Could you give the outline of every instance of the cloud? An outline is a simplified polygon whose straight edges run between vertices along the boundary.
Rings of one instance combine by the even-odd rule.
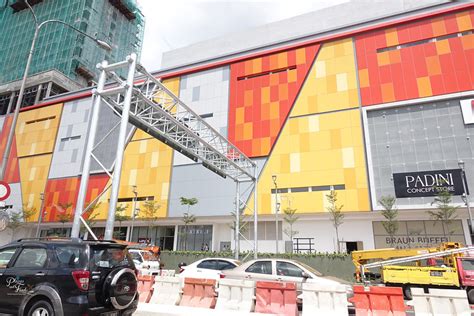
[[[311,1],[303,0],[295,1],[273,0],[262,0],[258,1],[246,0],[233,1],[223,0],[218,1],[182,0],[171,1],[167,0],[138,0],[146,19],[144,42],[142,50],[141,63],[150,71],[159,69],[161,64],[161,56],[163,52],[186,46],[201,41],[248,29],[309,12],[325,7],[338,4],[349,0],[327,0]]]

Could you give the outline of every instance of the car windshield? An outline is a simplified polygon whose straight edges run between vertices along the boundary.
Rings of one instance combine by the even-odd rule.
[[[322,276],[322,273],[311,267],[303,263],[295,261],[297,263],[303,267],[305,269],[317,276]]]
[[[464,270],[473,271],[474,271],[474,259],[463,259],[462,262],[462,266]]]
[[[108,248],[100,247],[91,247],[91,263],[93,266],[93,268],[112,268],[124,266],[134,266],[130,256],[127,250],[125,249],[113,247]]]

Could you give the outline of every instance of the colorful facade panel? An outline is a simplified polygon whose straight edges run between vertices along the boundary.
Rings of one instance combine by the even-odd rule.
[[[330,113],[320,114],[290,118],[284,128],[260,177],[258,184],[259,212],[263,214],[275,213],[275,194],[271,191],[274,187],[271,175],[276,175],[279,190],[278,198],[282,208],[291,207],[297,209],[299,213],[311,213],[326,212],[327,202],[325,195],[330,191],[331,185],[337,192],[340,205],[344,205],[343,211],[370,211],[370,206],[361,122],[359,109]],[[295,106],[299,105],[299,100]]]
[[[28,220],[37,221],[40,208],[41,208],[41,194],[45,192],[52,155],[53,154],[44,154],[40,155],[19,158],[19,162],[22,194],[22,201],[27,208],[32,208],[37,212]]]
[[[20,182],[20,176],[19,172],[17,151],[16,140],[14,136],[12,143],[12,147],[5,172],[4,179],[2,179],[8,183],[16,183]],[[9,131],[11,127],[13,116],[3,117],[3,125],[0,131],[0,153],[4,153],[6,146]]]
[[[359,106],[359,101],[356,74],[355,58],[352,37],[338,41],[322,44],[313,66],[298,97],[298,106],[291,111],[291,117],[351,108]]]
[[[180,99],[222,135],[227,138],[228,115],[229,105],[229,77],[230,67],[226,66],[186,75],[182,76],[180,82],[180,90],[179,95]],[[179,165],[194,163],[194,161],[175,151],[173,165]]]
[[[55,105],[47,106],[23,112],[20,113],[15,131],[17,144],[18,157],[24,157],[44,154],[53,152],[60,120],[61,118],[62,104],[57,104]]]
[[[88,132],[90,112],[92,105],[92,98],[86,98],[65,103],[63,107],[63,114],[61,118],[56,141],[49,178],[55,178],[76,177],[82,172],[82,163]]]
[[[370,105],[438,95],[474,89],[474,36],[472,32],[474,23],[474,9],[464,12],[448,14],[437,18],[427,19],[405,24],[394,28],[380,30],[361,35],[356,37],[356,46],[361,98],[363,105]]]
[[[75,208],[80,182],[80,177],[70,177],[72,178],[54,179],[49,179],[46,185],[44,207],[44,215],[45,221],[52,222],[60,221],[62,215],[66,215],[72,220]],[[109,179],[106,174],[98,174],[94,175],[91,175],[89,179],[88,190],[86,196],[86,205],[98,196],[104,189]]]
[[[228,138],[233,143],[249,157],[256,157],[268,155],[293,105],[295,98],[303,83],[320,45],[313,45],[305,47],[238,62],[231,65],[230,94],[229,123]]]

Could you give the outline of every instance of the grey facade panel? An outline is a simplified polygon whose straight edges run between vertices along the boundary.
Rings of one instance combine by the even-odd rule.
[[[191,207],[190,212],[197,216],[209,216],[230,215],[230,212],[234,211],[235,192],[236,188],[235,182],[231,179],[224,179],[199,164],[174,166],[172,173],[169,203],[169,217],[182,217],[184,212],[187,212],[187,207],[180,205],[180,197],[184,197],[189,198],[194,197],[198,199],[199,203]],[[247,200],[251,193],[251,183],[244,183],[240,184],[241,200]],[[259,165],[258,169],[260,173],[266,160],[266,159],[253,160]]]
[[[377,0],[357,0],[326,8],[313,12],[247,30],[200,42],[164,53],[162,61],[162,69],[170,68],[188,65],[260,48],[269,47],[301,38],[308,38],[324,33],[328,34],[338,29],[368,22],[374,20],[388,17],[438,5],[453,2],[445,0],[393,0],[389,1]]]
[[[49,178],[53,178],[74,177],[80,174],[82,166],[82,159],[86,142],[88,130],[88,121],[84,122],[85,113],[89,113],[92,106],[92,98],[86,98],[65,103],[63,107],[63,113],[59,127],[49,175]]]
[[[119,126],[113,130],[98,147],[94,150],[94,154],[103,165],[110,170],[112,167],[116,157],[118,137],[119,133]],[[101,141],[120,120],[120,117],[115,114],[109,107],[104,104],[101,104],[98,127],[95,142],[96,145]],[[91,160],[91,172],[105,172],[94,159]],[[128,123],[127,134],[128,135],[133,126]]]
[[[374,184],[375,197],[377,201],[383,196],[390,195],[395,196],[395,192],[392,177],[393,173],[450,169],[457,169],[459,160],[464,160],[468,186],[472,192],[474,188],[474,124],[464,124],[459,100],[450,100],[413,105],[403,106],[396,108],[367,111],[367,117]],[[397,198],[397,205],[416,205],[429,204],[433,201],[433,197],[422,197],[418,198]],[[461,197],[457,196],[453,200],[458,203],[462,203]]]

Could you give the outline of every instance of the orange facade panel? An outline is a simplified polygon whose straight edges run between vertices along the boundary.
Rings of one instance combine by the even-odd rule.
[[[3,180],[9,183],[15,183],[20,182],[20,176],[19,172],[17,151],[16,144],[16,140],[17,139],[13,138],[12,147],[9,157],[6,169],[5,170],[5,175]],[[0,132],[0,153],[4,153],[6,146],[7,138],[10,131],[11,126],[13,117],[9,116],[5,118],[5,121],[1,131]]]
[[[251,157],[256,157],[268,155],[285,121],[317,53],[319,44],[305,47],[251,59],[233,64],[231,66],[230,101],[228,139],[247,155]]]
[[[356,47],[362,105],[370,105],[465,91],[474,89],[474,36],[473,32],[474,18],[474,10],[462,11],[464,12],[447,14],[443,16],[409,23],[393,28],[371,32],[356,37]]]
[[[72,221],[74,213],[80,182],[80,177],[70,177],[72,178],[54,179],[49,179],[46,185],[44,205],[44,219],[48,222],[59,222],[63,217],[65,221]],[[103,190],[108,182],[109,178],[106,174],[96,174],[89,177],[88,189],[86,197],[86,204],[95,199]]]

